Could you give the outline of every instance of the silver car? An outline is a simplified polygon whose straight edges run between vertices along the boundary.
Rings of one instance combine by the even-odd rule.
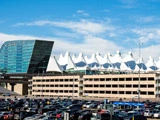
[[[155,111],[153,110],[145,110],[144,115],[146,117],[151,117],[151,119],[154,115]]]
[[[154,115],[152,116],[155,118],[160,118],[160,111],[155,111]]]

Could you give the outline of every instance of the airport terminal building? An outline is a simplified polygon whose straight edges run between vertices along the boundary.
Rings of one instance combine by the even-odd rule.
[[[42,69],[44,66],[44,70],[46,69],[51,53],[53,44],[54,43],[49,41],[35,40],[17,40],[15,41],[8,41],[3,44],[0,50],[0,70],[1,70],[7,74],[26,73],[30,74],[38,72],[38,71],[42,73]]]
[[[0,81],[6,84],[5,87],[8,89],[24,95],[28,94],[28,85],[27,80],[28,74],[34,74],[41,73],[46,70],[48,63],[52,50],[53,44],[54,42],[52,41],[38,40],[17,40],[13,41],[7,41],[1,46],[0,53],[0,67],[1,79]]]
[[[72,58],[69,52],[66,52],[66,55],[60,55],[58,61],[56,57],[51,56],[52,48],[54,43],[53,41],[37,40],[17,40],[13,41],[8,41],[3,44],[0,50],[0,67],[1,73],[5,77],[0,79],[0,83],[5,82],[7,89],[14,91],[22,95],[45,96],[52,96],[87,97],[85,96],[94,97],[101,97],[130,98],[135,97],[138,95],[137,91],[140,90],[140,98],[160,98],[160,59],[155,63],[151,56],[147,63],[144,63],[142,58],[137,62],[135,61],[131,52],[124,58],[121,57],[121,53],[117,51],[116,55],[112,56],[111,54],[108,54],[103,57],[98,53],[92,54],[90,58],[85,56],[81,52],[77,57],[73,54]],[[26,79],[30,74],[31,78]],[[27,81],[20,81],[24,79]],[[13,76],[18,75],[20,76]]]

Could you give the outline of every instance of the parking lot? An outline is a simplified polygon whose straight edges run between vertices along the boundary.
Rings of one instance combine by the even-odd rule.
[[[142,104],[136,102],[118,101],[113,101],[105,99],[97,99],[89,98],[85,99],[81,98],[82,99],[74,98],[75,99],[69,98],[56,98],[58,97],[51,98],[43,97],[37,98],[39,97],[17,96],[1,96],[0,103],[0,110],[1,112],[6,111],[10,111],[4,114],[7,114],[5,115],[4,115],[5,119],[14,117],[15,120],[23,119],[25,120],[29,119],[33,117],[38,117],[35,119],[40,120],[56,120],[54,119],[64,120],[65,115],[63,114],[67,113],[70,120],[86,120],[85,117],[88,120],[101,120],[102,115],[105,115],[106,119],[106,120],[110,120],[109,118],[113,113],[112,120],[129,120],[133,118],[134,115],[134,120],[138,119],[136,118],[142,118],[139,120],[154,120],[155,118],[147,118],[144,116],[153,117],[154,117],[154,114],[148,114],[153,110],[155,110],[156,106],[160,104],[160,103],[152,102],[148,101],[141,103]],[[157,111],[159,108],[160,110],[160,107],[157,107]]]

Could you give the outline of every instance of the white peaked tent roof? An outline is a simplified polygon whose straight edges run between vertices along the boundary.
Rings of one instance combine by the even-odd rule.
[[[144,63],[143,58],[141,57],[136,61],[136,65],[138,68],[135,68],[135,71],[137,71],[138,70],[139,71],[139,66],[140,66],[140,71],[145,71],[147,67],[146,64]],[[138,66],[138,65],[140,65]]]
[[[110,60],[108,55],[105,55],[103,59],[101,60],[103,60],[102,63],[102,64],[106,64],[107,63],[111,65],[112,64]]]
[[[54,71],[63,73],[61,72],[63,72],[63,68],[59,65],[55,57],[55,56],[51,57],[50,56],[49,62],[47,68],[47,70],[45,71],[49,72],[53,72]]]
[[[132,52],[128,52],[128,54],[124,57],[122,61],[127,65],[130,70],[134,70],[136,65],[136,63],[133,57],[133,56]]]
[[[125,71],[131,71],[131,70],[123,61],[120,66],[120,70]]]
[[[78,57],[76,58],[75,58],[74,62],[77,63],[82,62],[86,63],[85,59],[84,58],[83,53],[79,53]]]
[[[111,53],[110,52],[109,54],[108,52],[107,57],[112,64],[113,55],[112,57]]]
[[[103,57],[99,54],[101,53],[97,52],[96,55],[97,60],[99,64],[103,64]]]
[[[134,61],[132,52],[128,52],[128,55],[127,53],[126,57],[123,58],[123,62]]]
[[[120,71],[120,70],[117,66],[112,70],[116,71]]]
[[[142,64],[140,63],[144,64],[143,58],[141,56],[136,62],[136,64]]]
[[[116,51],[118,52],[112,57],[111,62],[114,63],[121,63],[122,61],[122,59],[120,51]]]
[[[74,54],[73,53],[72,58],[72,59],[75,64],[76,60],[76,55]]]
[[[61,53],[59,57],[58,62],[60,65],[63,64],[64,58],[63,54]]]
[[[146,72],[154,72],[156,70],[154,70],[149,67],[147,67]]]
[[[66,68],[67,69],[75,69],[76,67],[72,59],[71,58],[70,54],[68,54],[68,62]]]
[[[90,70],[90,66],[89,68],[87,65],[83,67],[77,67],[73,70]]]
[[[136,64],[134,71],[135,73],[139,73],[140,70],[140,73],[145,73],[146,71],[144,68],[143,70],[143,66],[139,71],[139,66]]]
[[[149,68],[150,67],[157,67],[153,58],[150,56],[147,63],[146,62],[146,66]]]
[[[114,70],[113,66],[111,66],[107,68],[107,71],[113,71]],[[118,69],[117,67],[116,69]]]
[[[134,71],[135,72],[139,72],[139,66],[136,64]]]
[[[59,58],[58,62],[61,66],[66,65],[67,65],[68,61],[68,56],[69,58],[70,54],[69,52],[66,52],[65,56],[64,56],[61,54]]]
[[[91,58],[89,58],[86,56],[85,55],[85,60],[87,64],[98,63],[98,61],[95,54],[92,54]]]
[[[158,67],[159,70],[160,68],[160,57],[159,57],[157,62],[156,63],[157,68]]]
[[[95,65],[90,69],[93,70],[99,70],[100,68],[100,67]]]

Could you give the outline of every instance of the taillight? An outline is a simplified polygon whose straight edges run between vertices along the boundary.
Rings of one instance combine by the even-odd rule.
[[[4,115],[4,119],[8,119],[8,115]]]

